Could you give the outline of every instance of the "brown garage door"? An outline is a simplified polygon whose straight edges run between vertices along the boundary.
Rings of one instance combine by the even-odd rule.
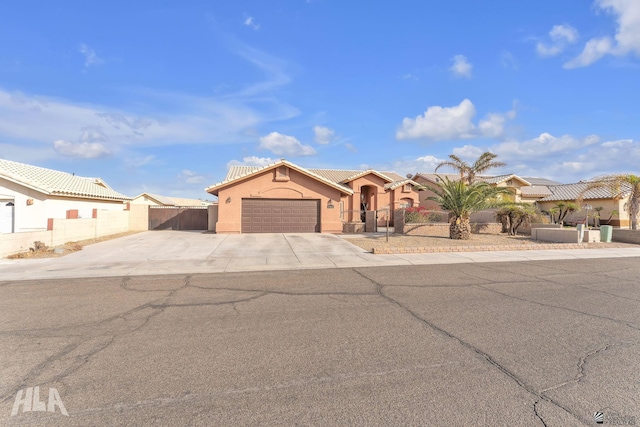
[[[297,200],[275,199],[242,199],[242,233],[260,233],[301,232],[320,232],[319,209],[319,200]]]

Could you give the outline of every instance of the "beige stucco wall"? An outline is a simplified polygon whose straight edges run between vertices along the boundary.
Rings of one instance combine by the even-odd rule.
[[[35,231],[47,230],[47,218],[45,215],[46,205],[45,207],[46,196],[42,193],[14,183],[0,177],[0,193],[3,201],[12,199],[14,204],[14,232]],[[33,205],[27,205],[28,199],[33,199]]]
[[[613,210],[617,210],[619,214],[612,217],[611,225],[618,226],[628,226],[629,222],[629,216],[628,212],[624,207],[628,200],[628,198],[624,198],[617,201],[610,199],[595,199],[585,200],[582,204],[589,204],[594,208],[599,207],[603,207],[603,209],[600,213],[601,224],[605,225],[608,218]],[[581,210],[568,214],[564,221],[566,223],[580,221],[585,219],[587,212],[585,209],[581,209]],[[552,202],[537,202],[538,208],[542,211],[548,211],[558,204],[559,201]],[[589,209],[589,220],[590,224],[593,224],[594,209]],[[575,203],[575,200],[572,200],[567,202]]]
[[[8,233],[0,233],[0,257],[5,257],[15,253],[28,251],[33,246],[35,241],[43,241],[47,246],[51,246],[51,238],[52,234],[51,231],[34,231],[32,232]]]
[[[138,204],[139,205],[130,204],[128,208],[129,208],[129,231],[141,231],[149,229],[149,209],[148,205]]]
[[[13,197],[14,205],[14,232],[38,231],[47,230],[47,219],[52,218],[65,219],[67,210],[78,210],[81,218],[91,218],[94,209],[124,211],[125,203],[121,201],[108,201],[80,198],[53,196],[49,196],[10,181],[0,178],[0,200],[7,200]],[[26,204],[31,199],[34,203]]]
[[[341,191],[292,169],[289,169],[289,181],[276,181],[276,169],[271,169],[249,179],[238,182],[218,191],[218,219],[216,226],[216,233],[241,233],[242,198],[287,199],[307,199],[320,200],[320,232],[342,233],[342,222],[340,218],[339,202],[341,198]],[[329,210],[327,207],[330,198],[335,208]]]
[[[56,218],[52,220],[51,229],[47,231],[37,231],[0,234],[0,257],[23,251],[27,251],[34,246],[34,241],[42,241],[48,246],[55,246],[70,242],[83,240],[131,231],[140,231],[148,229],[148,213],[148,207],[143,205],[137,205],[131,211],[97,210],[95,218],[84,218],[68,219]]]

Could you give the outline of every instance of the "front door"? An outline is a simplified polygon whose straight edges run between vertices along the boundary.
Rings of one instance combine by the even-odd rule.
[[[14,203],[10,202],[2,201],[0,204],[0,233],[14,233]]]

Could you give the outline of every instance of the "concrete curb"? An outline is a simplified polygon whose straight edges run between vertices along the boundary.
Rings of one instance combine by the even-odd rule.
[[[617,248],[626,248],[631,246],[627,244],[605,243],[584,243],[576,244],[532,244],[510,245],[488,245],[445,247],[408,247],[372,248],[371,254],[396,254],[419,253],[467,252],[502,251],[544,250],[569,249],[594,249]]]

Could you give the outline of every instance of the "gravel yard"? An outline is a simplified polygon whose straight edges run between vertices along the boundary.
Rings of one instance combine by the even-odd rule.
[[[359,235],[351,237],[347,234],[341,237],[367,251],[380,254],[389,253],[420,253],[443,252],[460,252],[483,251],[518,250],[539,249],[543,250],[552,249],[593,249],[629,247],[634,245],[614,242],[610,243],[552,243],[533,241],[528,235],[514,236],[509,236],[505,234],[490,234],[472,234],[471,240],[452,240],[447,237],[433,236],[418,236],[394,234],[390,234],[388,243],[384,235],[377,234],[370,236]]]
[[[390,234],[388,243],[386,237],[378,235],[367,237],[361,237],[361,235],[352,238],[347,235],[341,236],[350,242],[368,251],[390,248],[443,247],[493,246],[532,245],[538,245],[539,243],[531,240],[529,236],[508,236],[504,234],[473,234],[471,240],[452,240],[447,237],[431,236],[417,236],[394,234]]]

